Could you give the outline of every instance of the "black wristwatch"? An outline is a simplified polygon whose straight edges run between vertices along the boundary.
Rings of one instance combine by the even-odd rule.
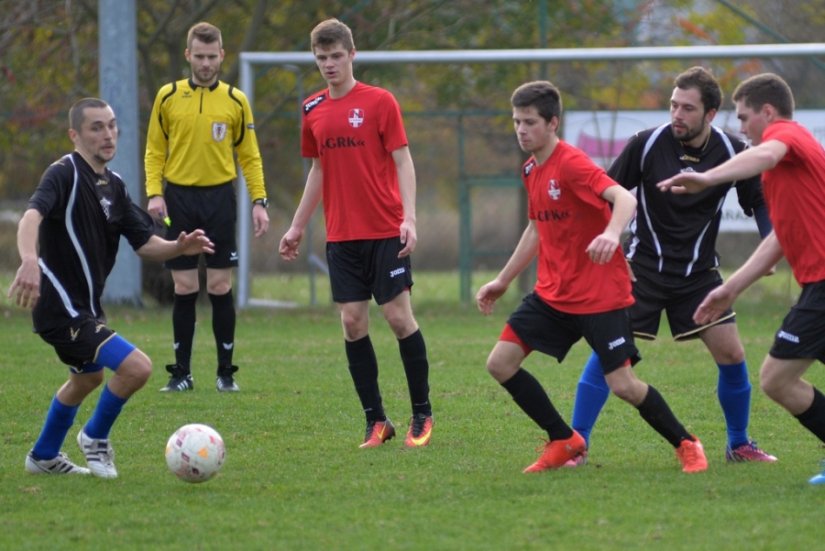
[[[261,198],[253,201],[253,206],[256,205],[260,205],[264,207],[264,208],[268,208],[269,204],[269,202],[267,198]]]

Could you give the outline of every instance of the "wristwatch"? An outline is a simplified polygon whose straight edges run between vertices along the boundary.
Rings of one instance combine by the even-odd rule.
[[[253,201],[253,206],[256,205],[260,205],[264,207],[264,208],[268,208],[269,204],[268,198],[260,198]]]

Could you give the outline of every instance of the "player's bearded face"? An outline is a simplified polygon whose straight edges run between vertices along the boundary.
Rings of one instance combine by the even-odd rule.
[[[691,142],[703,134],[707,127],[706,113],[701,98],[700,92],[694,88],[685,90],[677,87],[673,92],[670,103],[671,129],[674,138],[683,142]]]
[[[193,38],[191,47],[186,50],[186,59],[190,64],[193,82],[201,86],[210,86],[217,80],[224,55],[224,53],[218,42],[209,43],[205,43]]]
[[[684,122],[672,125],[672,132],[675,138],[683,142],[690,142],[700,135],[704,131],[705,127],[703,120],[702,122],[695,126],[691,126],[684,123]]]

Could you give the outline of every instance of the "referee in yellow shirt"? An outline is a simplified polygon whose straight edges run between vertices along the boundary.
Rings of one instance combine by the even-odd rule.
[[[205,256],[207,290],[212,306],[212,324],[217,350],[217,372],[216,387],[218,391],[239,391],[234,375],[239,368],[233,364],[235,322],[235,308],[232,293],[232,268],[238,265],[236,238],[236,196],[233,182],[237,175],[234,153],[241,166],[252,202],[252,218],[256,238],[266,233],[269,225],[268,206],[260,152],[254,130],[253,117],[247,98],[239,89],[217,79],[224,56],[220,29],[202,21],[188,31],[185,57],[191,67],[191,77],[164,85],[157,93],[149,122],[145,160],[147,211],[167,225],[167,237],[175,238],[180,232],[203,228],[215,245],[215,254]],[[197,256],[181,256],[166,262],[174,281],[173,327],[175,363],[167,366],[171,380],[160,390],[170,392],[192,390],[191,359],[199,285]]]

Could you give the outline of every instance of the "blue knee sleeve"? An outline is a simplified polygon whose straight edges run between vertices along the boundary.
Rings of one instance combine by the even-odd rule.
[[[101,346],[98,352],[95,363],[99,365],[107,367],[114,371],[116,371],[125,358],[136,348],[135,346],[118,335],[115,334]]]

